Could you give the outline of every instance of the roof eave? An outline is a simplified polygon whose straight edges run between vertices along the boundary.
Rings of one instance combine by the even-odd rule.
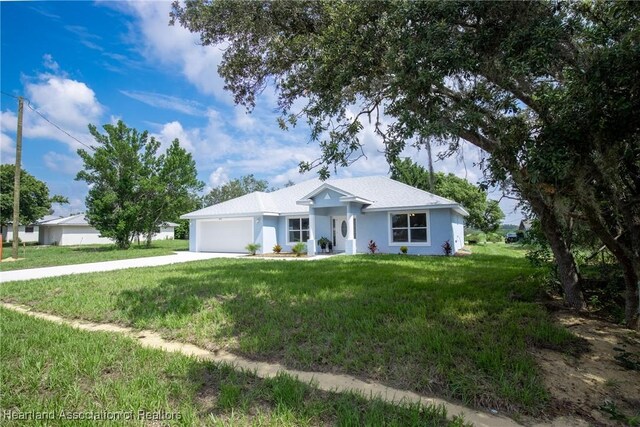
[[[446,209],[444,208],[452,209],[458,213],[464,216],[469,216],[468,212],[458,204],[433,204],[431,205],[417,205],[405,206],[383,207],[375,208],[377,207],[371,207],[363,208],[362,212],[373,212],[396,211],[404,211],[412,209]]]
[[[257,211],[259,212],[236,213],[209,214],[196,215],[190,214],[181,215],[179,219],[206,219],[229,218],[240,218],[244,217],[267,216],[280,216],[281,214],[276,212],[266,211]]]
[[[373,201],[363,198],[356,196],[344,196],[339,199],[342,202],[358,202],[358,203],[370,205],[374,203]]]

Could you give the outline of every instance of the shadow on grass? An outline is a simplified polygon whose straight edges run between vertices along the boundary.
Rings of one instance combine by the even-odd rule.
[[[117,296],[117,306],[132,323],[165,328],[204,346],[226,343],[236,352],[255,359],[276,360],[296,369],[345,372],[424,393],[438,393],[460,399],[469,404],[512,410],[534,411],[542,407],[547,398],[529,350],[533,345],[559,349],[574,339],[569,333],[551,323],[545,311],[534,302],[539,289],[535,281],[536,273],[524,260],[506,256],[479,254],[462,258],[413,257],[390,255],[343,257],[316,262],[238,261],[199,263],[162,276],[157,286],[123,290]]]
[[[377,399],[369,400],[355,393],[331,393],[320,391],[285,374],[279,374],[274,378],[258,379],[250,373],[237,371],[228,366],[209,363],[195,367],[188,374],[190,381],[200,385],[195,398],[200,407],[201,415],[230,424],[262,424],[256,420],[271,418],[274,425],[273,420],[279,420],[285,425],[295,424],[304,420],[311,424],[350,426],[371,425],[435,426],[464,426],[460,419],[452,422],[446,419],[447,414],[443,407],[431,406],[427,407],[416,404],[389,404]]]

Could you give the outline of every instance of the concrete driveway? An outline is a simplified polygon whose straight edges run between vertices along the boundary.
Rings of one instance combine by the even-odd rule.
[[[20,281],[76,274],[109,271],[131,268],[157,266],[180,263],[217,258],[234,258],[246,256],[246,254],[238,253],[198,253],[186,252],[177,252],[173,255],[167,255],[92,263],[57,266],[0,272],[0,283],[12,281]]]

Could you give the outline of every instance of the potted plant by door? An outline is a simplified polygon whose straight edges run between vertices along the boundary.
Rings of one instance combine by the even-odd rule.
[[[318,243],[320,247],[322,252],[324,253],[327,248],[330,244],[331,243],[328,238],[324,237],[321,237],[318,241]]]

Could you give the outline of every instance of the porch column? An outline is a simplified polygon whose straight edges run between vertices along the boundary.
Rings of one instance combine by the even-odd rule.
[[[348,201],[346,209],[347,215],[347,234],[345,244],[345,253],[348,255],[352,255],[356,253],[356,241],[354,237],[354,228],[355,208],[354,204]]]
[[[316,226],[315,215],[315,209],[313,206],[309,206],[309,238],[307,241],[307,256],[316,256],[316,249],[315,230]]]

